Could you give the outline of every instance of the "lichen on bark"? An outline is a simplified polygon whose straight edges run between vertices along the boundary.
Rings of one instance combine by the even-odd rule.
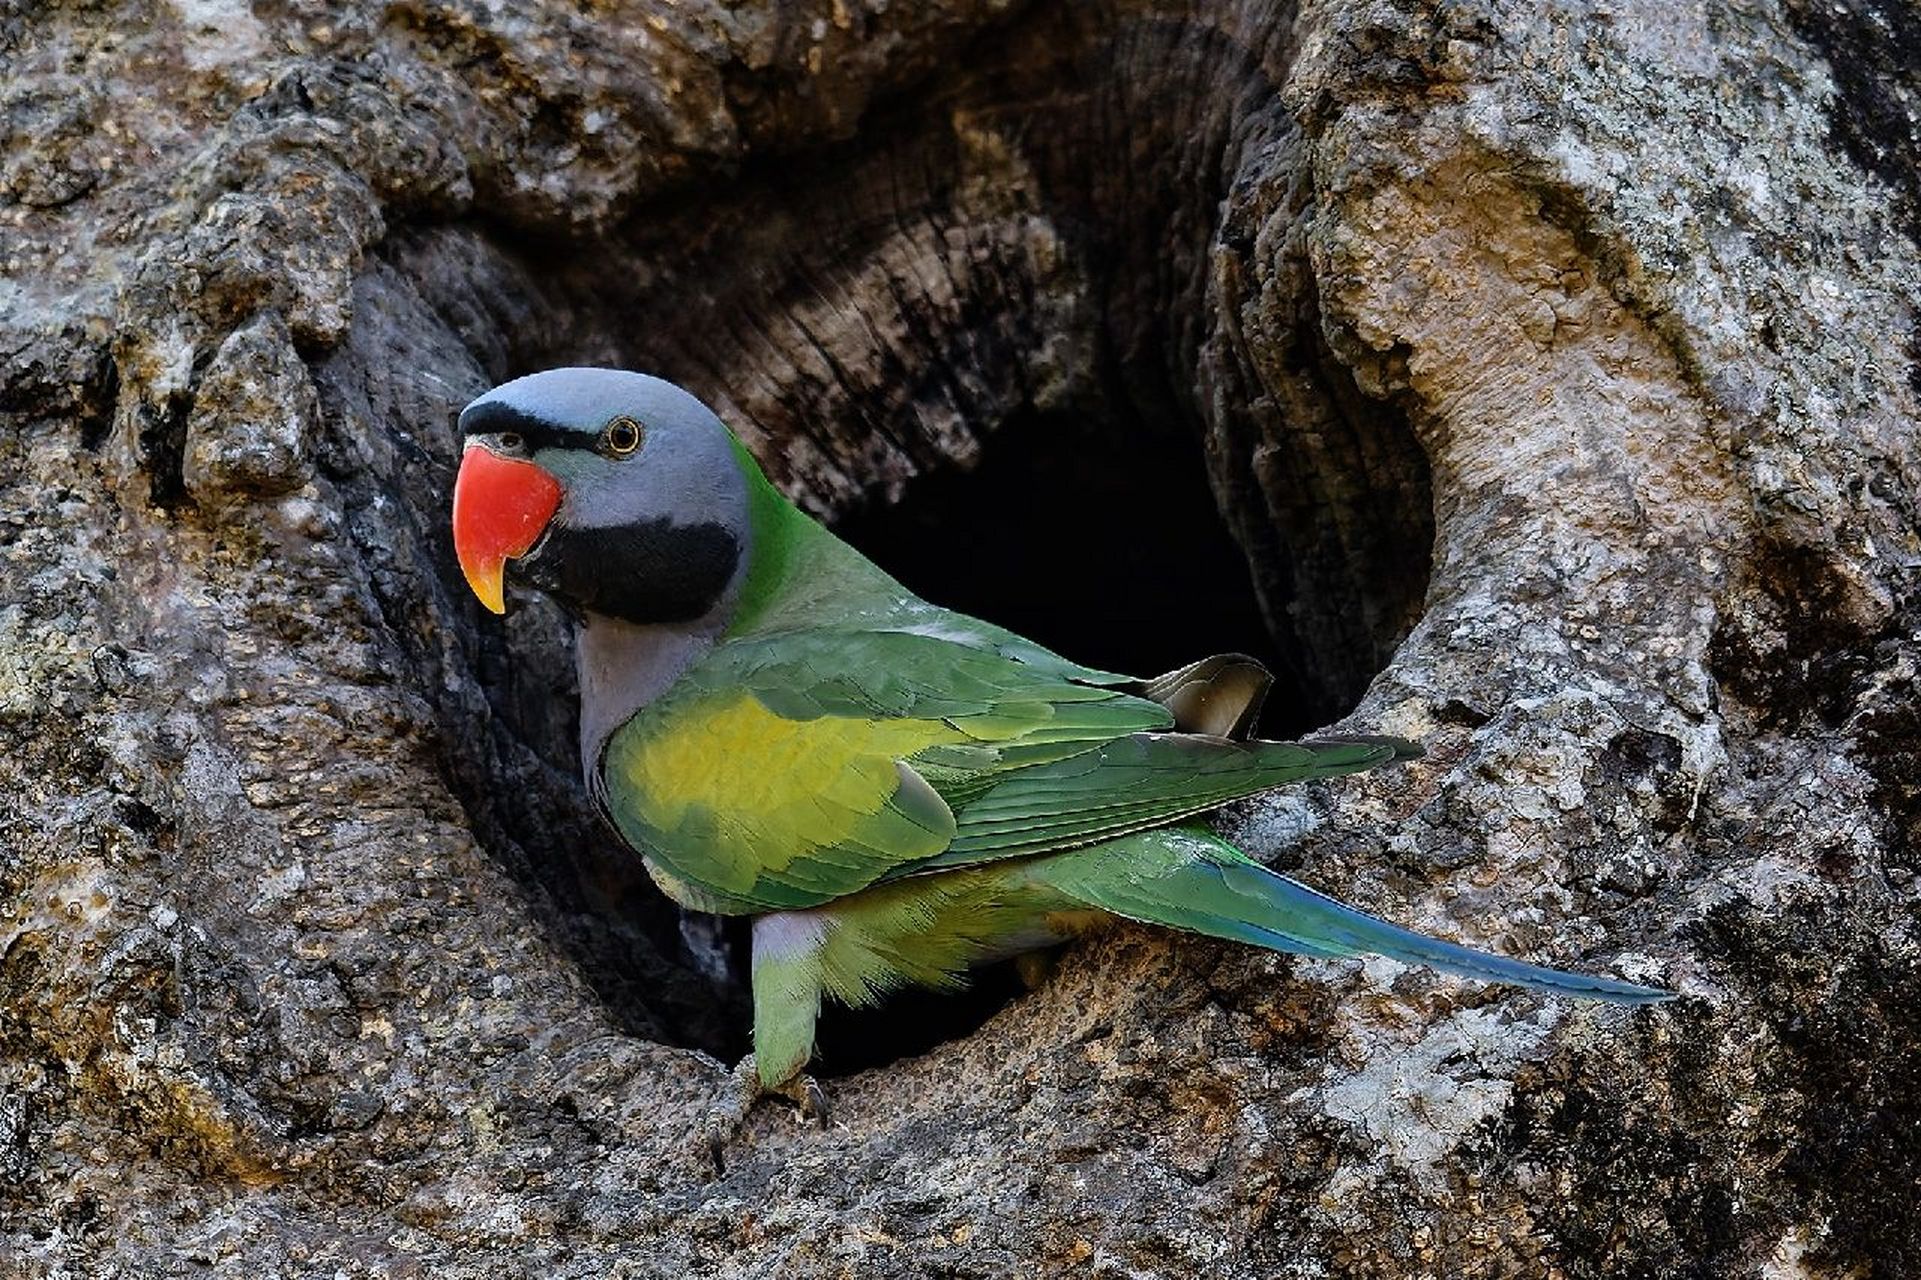
[[[1921,1269],[1916,910],[1917,244],[1912,3],[1520,2],[685,4],[93,5],[51,1],[0,24],[0,1274],[576,1275],[1845,1276]],[[1202,461],[1287,670],[1294,720],[1419,737],[1430,754],[1403,771],[1268,797],[1219,818],[1251,851],[1366,908],[1474,944],[1675,986],[1678,1002],[1643,1013],[1562,1004],[1376,963],[1299,962],[1133,929],[1069,951],[1048,982],[942,1046],[833,1080],[825,1129],[769,1105],[714,1142],[745,1017],[721,947],[698,945],[588,812],[574,778],[566,620],[535,600],[497,624],[464,595],[443,531],[457,407],[495,380],[562,361],[653,368],[714,402],[795,496],[827,518],[913,497],[917,478],[969,472],[1016,434],[1074,418],[1107,451],[1169,433]]]

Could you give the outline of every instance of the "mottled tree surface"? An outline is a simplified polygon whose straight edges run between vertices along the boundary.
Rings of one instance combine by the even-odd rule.
[[[1915,313],[1921,290],[1921,13],[1910,0],[1114,0],[1095,3],[392,0],[347,10],[315,0],[23,0],[0,14],[0,1276],[1906,1277],[1921,1274],[1921,1002]],[[714,1122],[745,1027],[738,986],[590,820],[574,777],[566,620],[543,601],[484,617],[459,581],[444,528],[458,405],[504,376],[566,361],[653,368],[708,397],[801,500],[885,545],[934,500],[964,546],[976,476],[1039,478],[1004,575],[1011,595],[1142,563],[1196,517],[1151,478],[1191,464],[1240,544],[1289,686],[1278,720],[1417,736],[1430,755],[1404,770],[1271,796],[1220,818],[1252,851],[1374,911],[1478,946],[1674,986],[1678,1002],[1638,1012],[1562,1003],[1377,963],[1303,962],[1132,928],[1066,952],[1051,980],[933,1048],[829,1079],[825,1129],[763,1104],[733,1136]],[[1102,628],[1200,645],[1216,608],[1223,540],[1205,567],[1103,603]],[[1097,539],[1047,525],[1043,499],[1149,468]]]

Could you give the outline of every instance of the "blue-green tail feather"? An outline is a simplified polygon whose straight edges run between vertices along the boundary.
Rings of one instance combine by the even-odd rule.
[[[1033,877],[1074,899],[1126,918],[1308,956],[1343,957],[1373,954],[1483,980],[1518,984],[1576,997],[1635,1004],[1668,1000],[1673,993],[1611,978],[1568,972],[1508,959],[1412,932],[1365,914],[1265,868],[1207,831],[1183,827],[1146,832],[1069,854],[1041,859],[1030,867]]]

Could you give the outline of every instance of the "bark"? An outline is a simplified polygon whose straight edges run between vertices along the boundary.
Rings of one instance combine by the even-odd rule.
[[[1907,0],[1670,4],[1654,0],[756,4],[103,4],[32,1],[0,16],[0,1094],[0,1275],[1907,1276],[1921,1270],[1921,952],[1917,952],[1917,369],[1913,301],[1921,292],[1921,13]],[[1682,999],[1642,1013],[1566,1004],[1375,963],[1301,962],[1135,929],[1067,951],[1049,982],[921,1053],[828,1080],[825,1129],[772,1105],[710,1142],[744,1024],[726,942],[684,927],[590,818],[573,774],[566,621],[545,603],[486,618],[461,585],[444,531],[457,407],[495,380],[563,361],[652,368],[704,395],[813,511],[871,520],[965,486],[1006,452],[1037,448],[1067,488],[1143,457],[1201,459],[1292,684],[1286,720],[1419,737],[1430,755],[1402,771],[1282,794],[1222,815],[1247,848],[1373,911],[1482,946],[1675,986]],[[1091,555],[1132,556],[1167,513],[1151,500],[1110,514]],[[1005,576],[1069,588],[1089,567],[1041,537]],[[1172,618],[1113,616],[1177,642],[1209,625],[1205,596]]]

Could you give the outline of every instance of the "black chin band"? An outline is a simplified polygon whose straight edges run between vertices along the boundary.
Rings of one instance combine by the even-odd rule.
[[[733,534],[717,522],[683,526],[663,519],[610,528],[574,529],[555,523],[527,555],[509,563],[513,572],[525,582],[577,608],[639,624],[686,622],[707,615],[719,602],[738,568],[740,548]]]

